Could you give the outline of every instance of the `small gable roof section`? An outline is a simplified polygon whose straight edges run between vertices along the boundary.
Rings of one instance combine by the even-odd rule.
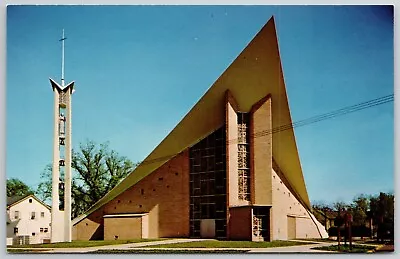
[[[51,207],[39,199],[33,194],[26,194],[28,195],[20,196],[7,197],[7,209],[8,209],[13,206],[30,198],[34,199],[48,209],[51,210]]]
[[[240,112],[249,112],[254,104],[270,93],[272,97],[273,128],[291,124],[291,119],[280,60],[274,20],[273,16],[241,53],[190,111],[169,134],[150,154],[140,165],[119,184],[96,203],[84,214],[74,220],[73,224],[77,223],[151,173],[177,154],[196,143],[223,125],[225,121],[225,93],[228,89],[236,99]],[[288,180],[292,188],[301,199],[302,204],[311,209],[298,155],[293,129],[273,133],[273,156]]]
[[[7,207],[10,206],[26,197],[30,196],[29,195],[28,193],[27,195],[19,196],[17,196],[7,197]]]

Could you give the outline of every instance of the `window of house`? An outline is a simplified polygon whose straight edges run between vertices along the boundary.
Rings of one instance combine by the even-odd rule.
[[[32,220],[35,219],[35,212],[31,212],[31,218]]]
[[[32,232],[32,236],[35,236],[36,233],[34,232]]]
[[[44,228],[44,232],[47,233],[48,232],[48,228]]]
[[[42,228],[40,228],[40,232],[43,232],[45,230]]]
[[[14,217],[15,219],[19,219],[19,211],[15,211],[14,213]]]
[[[32,203],[32,199],[29,199],[29,203]]]
[[[44,212],[41,212],[41,216],[42,218],[46,215],[45,214]]]
[[[14,229],[14,234],[17,234],[18,232],[18,228],[16,226]]]

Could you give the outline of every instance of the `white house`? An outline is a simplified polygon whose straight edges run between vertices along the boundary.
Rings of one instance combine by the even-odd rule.
[[[50,230],[51,226],[51,208],[33,195],[26,195],[28,196],[7,197],[7,245],[18,244],[33,244],[50,242],[51,232]]]

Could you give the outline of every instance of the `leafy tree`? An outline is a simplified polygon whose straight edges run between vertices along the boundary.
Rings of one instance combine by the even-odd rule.
[[[349,209],[349,205],[342,201],[338,201],[333,204],[333,209],[337,211],[343,211],[347,209],[348,207]]]
[[[49,203],[51,202],[52,190],[52,164],[48,164],[42,172],[41,171],[40,177],[42,181],[43,182],[40,182],[35,192],[39,198],[40,198],[45,202]],[[60,180],[59,187],[61,187],[59,193],[59,200],[60,204],[59,208],[62,209],[64,208],[64,192],[62,188],[62,184],[61,179],[63,179],[64,175],[63,171],[61,171],[60,174]]]
[[[377,227],[377,239],[383,241],[384,237],[393,239],[394,227],[394,195],[390,193],[387,194],[382,192],[378,196],[370,197],[370,206],[371,214],[375,227]]]
[[[313,204],[312,207],[314,210],[322,210],[320,211],[328,210],[332,210],[333,206],[332,205],[327,203],[324,201],[313,201],[312,204]]]
[[[21,180],[14,178],[10,178],[12,179],[7,179],[6,187],[7,189],[7,197],[20,196],[28,195],[29,194],[33,194],[33,192],[31,188],[23,182]]]
[[[340,246],[340,242],[341,238],[340,235],[342,226],[345,224],[345,219],[343,214],[342,216],[342,212],[344,212],[348,206],[347,204],[342,201],[338,201],[333,204],[334,211],[335,210],[337,211],[337,215],[334,222],[335,226],[337,226],[337,231],[338,235],[337,237],[338,243],[339,248]],[[339,249],[340,251],[340,248]]]
[[[360,196],[355,197],[352,204],[351,204],[350,208],[353,218],[353,225],[356,226],[365,226],[367,218],[367,214],[369,209],[369,199],[367,196],[363,195],[358,195]]]
[[[136,165],[127,158],[119,155],[116,151],[109,149],[109,144],[105,143],[98,145],[91,141],[87,141],[85,144],[80,143],[80,148],[78,152],[72,151],[72,161],[71,165],[73,170],[72,185],[71,190],[72,194],[72,218],[75,218],[84,212],[113,188],[133,170]],[[41,176],[42,181],[39,185],[37,191],[38,196],[45,200],[51,199],[52,175],[52,165],[47,165]],[[63,191],[61,188],[60,197],[60,203],[63,203]]]
[[[393,193],[381,193],[379,195],[373,196],[368,196],[363,194],[356,196],[351,204],[347,204],[341,201],[337,202],[330,206],[318,201],[313,203],[313,210],[316,211],[334,211],[338,214],[335,219],[335,227],[329,228],[329,235],[338,235],[338,240],[340,239],[340,235],[344,236],[346,241],[347,233],[344,228],[345,222],[345,211],[350,212],[353,217],[352,228],[352,234],[363,237],[371,234],[372,229],[376,230],[378,240],[382,241],[385,239],[391,239],[393,242],[394,236],[394,197]],[[373,227],[370,229],[366,224],[372,217]],[[319,221],[324,222],[321,220],[316,216]]]

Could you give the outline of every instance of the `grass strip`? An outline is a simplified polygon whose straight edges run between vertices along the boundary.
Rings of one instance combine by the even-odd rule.
[[[328,246],[312,248],[312,249],[319,250],[330,251],[334,251],[344,253],[366,253],[369,251],[374,249],[375,248],[374,246],[362,245],[353,245],[351,251],[349,245],[342,245],[340,246],[340,250],[338,249],[338,245],[331,245],[333,246]]]
[[[270,248],[275,247],[292,246],[312,244],[316,243],[308,242],[284,241],[261,242],[243,241],[226,241],[209,240],[205,241],[188,242],[180,243],[166,244],[147,246],[149,248]]]
[[[336,240],[332,240],[327,238],[312,238],[310,239],[299,239],[297,240],[302,240],[310,242],[323,242],[332,243],[337,242]]]
[[[97,246],[116,245],[133,243],[146,242],[155,241],[166,240],[165,238],[162,238],[158,239],[141,239],[119,240],[99,240],[83,241],[61,242],[59,243],[41,244],[21,245],[7,246],[7,248],[70,248],[91,247]]]

